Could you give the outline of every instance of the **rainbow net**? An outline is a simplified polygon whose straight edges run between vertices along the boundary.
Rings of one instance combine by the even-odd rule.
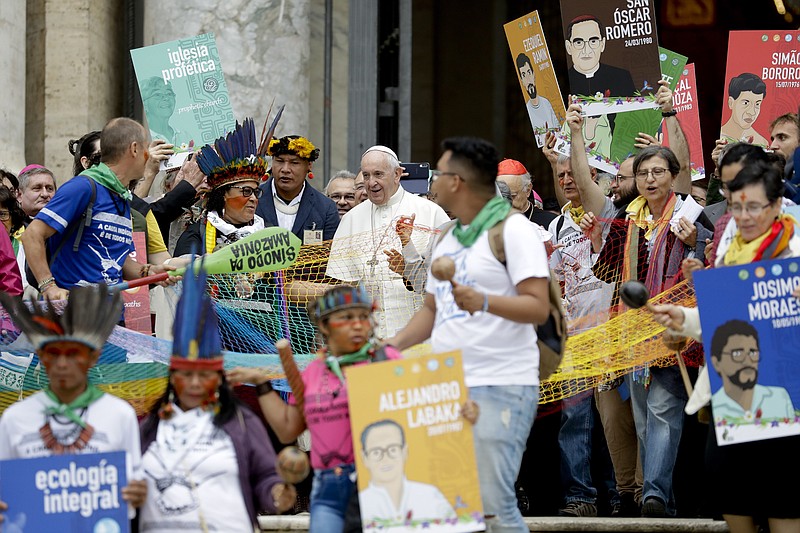
[[[276,380],[284,376],[274,343],[281,338],[289,338],[300,370],[315,358],[320,339],[307,314],[307,302],[329,286],[341,281],[327,275],[329,259],[338,266],[330,270],[342,277],[342,263],[358,276],[379,304],[390,311],[376,315],[379,327],[391,334],[392,328],[409,320],[422,304],[423,294],[405,286],[401,277],[389,270],[385,250],[402,250],[399,236],[381,229],[337,240],[332,250],[331,242],[303,246],[296,264],[292,268],[273,273],[230,276],[209,276],[210,290],[219,312],[226,368],[241,366],[260,367]],[[548,403],[574,395],[646,366],[668,366],[676,363],[676,351],[665,345],[661,338],[664,328],[655,323],[646,310],[628,310],[618,304],[615,296],[569,322],[571,332],[562,365],[540,388],[540,403]],[[116,327],[104,348],[99,362],[90,372],[90,381],[102,389],[128,401],[142,416],[165,390],[171,342]],[[0,340],[0,412],[14,402],[43,388],[47,383],[47,377],[24,335],[18,338],[11,332]],[[687,281],[680,281],[669,290],[655,296],[651,301],[694,306],[694,295]],[[424,256],[437,236],[436,230],[415,225],[411,242]],[[599,278],[619,279],[620,266],[597,263],[592,268]],[[702,352],[694,342],[682,352],[688,366],[697,366],[702,360]],[[577,258],[564,256],[554,270],[568,273],[574,270],[569,263]],[[420,345],[407,351],[408,357],[430,352],[430,346]],[[608,221],[614,231],[624,231],[625,221]],[[177,301],[179,286],[167,288],[173,302]],[[576,300],[567,295],[567,309]]]

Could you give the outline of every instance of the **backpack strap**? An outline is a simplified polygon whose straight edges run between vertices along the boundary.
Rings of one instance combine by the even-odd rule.
[[[81,176],[88,180],[91,190],[91,195],[85,211],[78,220],[69,225],[59,245],[50,257],[49,264],[52,265],[62,249],[69,236],[76,232],[76,237],[72,248],[73,252],[77,252],[82,236],[85,227],[91,225],[93,213],[93,205],[96,199],[96,185],[94,180],[85,176]]]
[[[490,249],[495,257],[505,267],[506,261],[503,232],[506,220],[511,216],[521,211],[512,208],[505,217],[487,231],[487,235],[489,242]],[[440,233],[436,241],[437,246],[444,237],[456,224],[456,220],[451,220],[443,225]]]
[[[561,214],[557,223],[555,237],[557,242],[561,229],[562,229],[565,222],[565,215]]]

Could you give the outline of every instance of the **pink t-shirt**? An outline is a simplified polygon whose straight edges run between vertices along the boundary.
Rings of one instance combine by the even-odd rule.
[[[354,456],[349,415],[347,390],[345,385],[341,383],[337,376],[327,368],[324,359],[316,359],[301,373],[305,388],[305,397],[304,414],[311,436],[311,464],[314,469],[327,469],[354,463]],[[395,348],[388,346],[385,347],[387,360],[401,359],[402,355]],[[292,395],[289,399],[289,405],[296,405],[296,400]],[[368,364],[364,362],[357,365]]]

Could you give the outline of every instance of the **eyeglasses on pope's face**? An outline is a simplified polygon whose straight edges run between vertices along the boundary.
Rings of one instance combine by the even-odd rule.
[[[230,189],[240,189],[242,197],[249,197],[254,194],[256,198],[260,198],[262,196],[263,190],[257,187],[232,185]]]

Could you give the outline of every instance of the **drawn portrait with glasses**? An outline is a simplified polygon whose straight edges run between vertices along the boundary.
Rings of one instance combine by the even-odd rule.
[[[408,459],[408,447],[403,427],[393,420],[385,419],[368,424],[361,433],[362,459],[369,476],[369,485],[359,492],[362,519],[365,523],[380,520],[397,519],[395,511],[399,511],[399,517],[412,516],[419,520],[450,519],[456,516],[453,506],[435,485],[408,480],[405,474],[405,465]],[[398,507],[390,501],[389,494],[394,494],[399,490],[404,496]]]
[[[596,15],[583,14],[573,18],[565,28],[566,37],[565,44],[567,53],[570,57],[569,79],[571,94],[590,96],[600,93],[609,96],[634,96],[636,89],[631,74],[628,70],[603,63],[601,59],[607,45],[606,36],[606,27]]]
[[[735,319],[724,323],[715,330],[711,342],[711,363],[722,381],[722,387],[712,395],[712,406],[715,420],[725,417],[733,422],[757,417],[763,420],[794,418],[794,408],[790,395],[784,387],[759,385],[759,366],[762,360],[758,331],[751,323]]]

